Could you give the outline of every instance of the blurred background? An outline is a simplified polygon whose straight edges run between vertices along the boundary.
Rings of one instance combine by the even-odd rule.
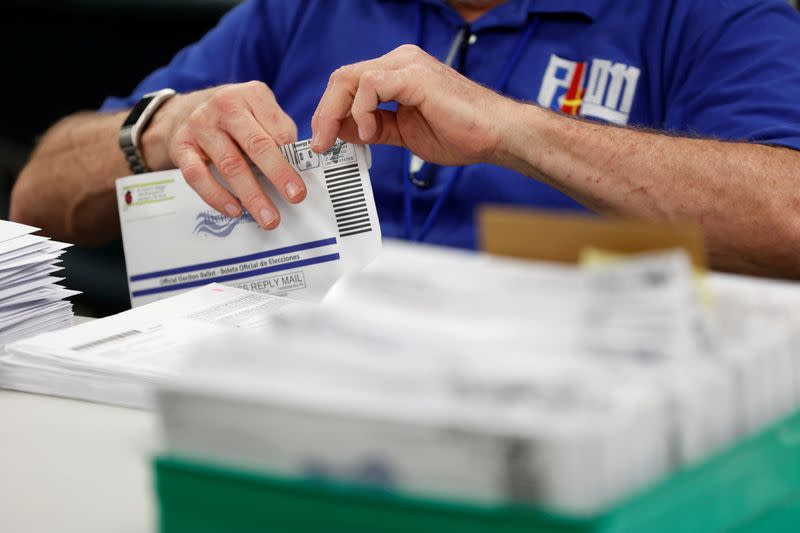
[[[57,120],[76,111],[96,109],[107,95],[126,95],[148,73],[167,62],[181,48],[198,39],[213,26],[224,13],[238,2],[234,0],[4,0],[0,9],[0,44],[3,50],[1,68],[4,74],[0,114],[0,218],[7,218],[9,193],[15,179],[40,135]],[[74,299],[77,313],[89,316],[105,316],[129,307],[121,243],[94,249],[75,247],[64,258],[70,288],[83,291],[83,295]]]
[[[40,135],[57,120],[76,111],[97,109],[107,95],[126,95],[148,73],[169,61],[178,50],[203,36],[226,11],[236,4],[236,0],[4,0],[0,9],[0,45],[3,51],[0,70],[4,75],[0,88],[3,104],[0,110],[0,218],[7,218],[9,194],[15,179]],[[103,316],[129,308],[121,242],[100,248],[73,248],[64,257],[69,286],[85,293],[74,300],[78,315]]]

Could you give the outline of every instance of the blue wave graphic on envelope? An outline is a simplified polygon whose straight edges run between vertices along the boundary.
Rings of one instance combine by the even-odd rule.
[[[200,233],[222,238],[230,235],[235,228],[241,223],[254,222],[253,217],[246,211],[239,217],[235,218],[231,218],[212,211],[204,211],[197,214],[196,219],[196,224],[193,233],[197,234]]]

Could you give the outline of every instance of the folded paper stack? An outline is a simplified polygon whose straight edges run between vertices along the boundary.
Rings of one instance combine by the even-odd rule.
[[[71,304],[65,299],[78,293],[69,290],[58,284],[65,278],[57,277],[57,273],[62,269],[59,258],[70,245],[54,241],[44,237],[32,235],[38,228],[0,220],[0,354],[6,345],[16,340],[71,325],[73,316]]]

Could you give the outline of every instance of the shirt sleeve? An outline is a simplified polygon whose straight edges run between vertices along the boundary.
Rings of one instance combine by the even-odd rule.
[[[130,108],[146,93],[171,87],[181,94],[222,84],[259,80],[271,85],[280,66],[280,59],[289,39],[292,23],[296,18],[301,1],[261,0],[249,0],[234,8],[223,17],[220,22],[199,41],[181,50],[169,64],[155,71],[142,81],[128,97],[108,97],[99,110],[107,112]]]
[[[664,129],[733,141],[747,141],[788,147],[800,150],[800,15],[783,0],[713,0],[693,3],[682,29],[670,28],[677,52],[673,60],[676,64],[668,81]]]

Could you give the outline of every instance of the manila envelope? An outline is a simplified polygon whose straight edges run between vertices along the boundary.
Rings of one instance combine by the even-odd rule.
[[[479,248],[489,253],[520,258],[567,263],[578,263],[582,252],[591,248],[619,254],[632,254],[679,248],[683,248],[689,254],[695,267],[700,270],[706,270],[707,262],[701,231],[698,226],[690,223],[677,223],[646,221],[634,219],[600,217],[590,214],[539,210],[528,208],[487,205],[481,208],[478,213]]]

